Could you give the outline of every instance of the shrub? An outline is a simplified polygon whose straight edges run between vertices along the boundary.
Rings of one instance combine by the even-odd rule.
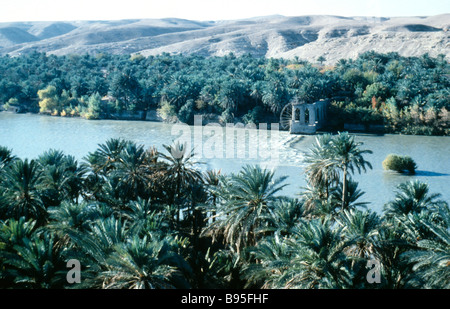
[[[175,106],[173,106],[170,102],[166,101],[162,101],[160,106],[162,106],[156,110],[159,117],[166,121],[169,121],[176,116]]]
[[[386,158],[382,163],[384,169],[387,170],[393,170],[402,173],[408,172],[409,173],[414,174],[417,167],[416,163],[414,161],[411,157],[407,156],[402,156],[394,154],[389,154]]]
[[[263,110],[261,106],[257,106],[251,110],[246,114],[243,116],[243,120],[245,124],[253,123],[255,124],[259,124],[260,121],[263,114]]]
[[[339,119],[343,123],[355,124],[372,125],[377,125],[384,124],[384,119],[382,114],[376,110],[370,108],[357,106],[353,103],[346,105],[343,103],[333,105],[330,109],[330,114],[328,118],[332,119],[335,118]]]
[[[194,101],[192,100],[188,100],[180,109],[177,116],[178,116],[178,119],[183,123],[191,124],[193,123],[194,115]]]

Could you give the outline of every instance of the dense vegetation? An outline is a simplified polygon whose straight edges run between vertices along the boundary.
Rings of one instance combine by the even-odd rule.
[[[319,99],[332,98],[330,129],[343,131],[344,123],[369,125],[373,124],[384,125],[386,132],[399,132],[407,134],[449,135],[450,92],[449,65],[444,55],[434,58],[424,55],[420,57],[402,57],[395,53],[383,54],[368,52],[361,55],[355,60],[341,60],[334,67],[313,64],[297,59],[292,60],[255,58],[249,55],[205,58],[193,55],[189,56],[164,54],[157,56],[144,57],[140,55],[113,55],[109,54],[54,56],[35,52],[17,57],[0,56],[0,105],[10,108],[15,106],[27,111],[64,116],[82,116],[90,119],[114,117],[119,118],[126,112],[142,111],[144,119],[147,111],[157,109],[164,119],[192,123],[194,114],[201,114],[208,118],[225,122],[239,121],[256,123],[261,122],[278,121],[280,111],[294,96],[308,102]]]
[[[407,173],[414,174],[417,167],[417,166],[413,159],[409,156],[404,156],[393,154],[389,154],[386,158],[382,163],[384,169],[387,170],[392,170],[401,173]]]
[[[190,151],[180,144],[167,145],[161,152],[154,148],[146,149],[130,141],[111,139],[102,144],[80,162],[58,150],[50,150],[33,160],[16,158],[10,149],[0,147],[0,287],[8,288],[334,288],[450,288],[450,210],[447,203],[430,192],[427,184],[415,180],[398,186],[394,200],[386,204],[382,213],[375,213],[357,200],[363,194],[351,176],[356,172],[363,172],[372,166],[364,157],[368,152],[347,133],[320,135],[307,156],[305,173],[308,184],[299,198],[286,197],[279,194],[286,181],[285,177],[275,178],[273,172],[254,166],[245,166],[237,174],[223,175],[218,171],[201,172]],[[69,284],[67,278],[67,260],[78,259],[81,264],[81,283]],[[380,283],[370,283],[367,277],[369,259],[380,263]]]

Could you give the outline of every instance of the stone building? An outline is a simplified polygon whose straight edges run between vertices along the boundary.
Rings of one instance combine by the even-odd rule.
[[[300,102],[297,100],[292,101],[292,116],[290,128],[290,134],[313,134],[325,124],[327,115],[327,106],[330,100],[322,100],[312,103],[308,103]]]

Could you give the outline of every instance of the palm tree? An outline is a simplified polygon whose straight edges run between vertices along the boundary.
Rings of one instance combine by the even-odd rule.
[[[366,193],[358,189],[358,183],[349,178],[347,185],[347,191],[346,193],[344,209],[355,209],[358,207],[363,207],[363,208],[367,207],[368,202],[357,202],[358,199]],[[335,204],[340,206],[343,194],[342,190],[344,186],[340,184],[332,191],[331,196],[331,201]]]
[[[359,143],[354,140],[354,136],[350,136],[347,132],[340,133],[339,131],[338,135],[333,138],[330,144],[330,154],[333,166],[342,172],[342,201],[341,206],[344,211],[347,204],[348,176],[349,173],[354,173],[355,169],[361,174],[361,170],[366,171],[366,167],[371,169],[372,165],[364,159],[363,154],[372,154],[372,150],[362,150],[358,147],[364,143],[360,142]]]
[[[172,251],[169,245],[163,241],[149,240],[145,235],[142,239],[136,236],[131,239],[114,247],[114,251],[108,258],[106,262],[107,269],[99,274],[99,278],[103,281],[102,287],[107,289],[111,288],[142,289],[188,288],[189,284],[183,277],[182,272],[179,267],[189,268],[185,261],[179,255]]]
[[[417,249],[405,253],[404,255],[413,265],[414,277],[414,281],[427,288],[450,289],[450,234],[449,230],[450,226],[450,208],[446,205],[439,208],[441,222],[431,221],[433,220],[422,222],[434,236],[427,239],[422,239],[417,242]]]
[[[42,172],[42,180],[40,186],[42,189],[42,199],[44,204],[48,206],[58,206],[65,197],[65,192],[68,190],[66,185],[67,185],[65,174],[64,167],[60,165],[52,165],[43,167]]]
[[[345,239],[353,241],[353,245],[348,248],[347,253],[351,256],[357,257],[363,259],[367,259],[374,255],[373,244],[376,241],[381,220],[375,212],[355,210],[352,209],[347,211],[341,212],[339,216],[336,220],[342,229],[342,234],[345,238]]]
[[[340,228],[332,228],[330,220],[311,220],[303,225],[299,228],[292,243],[293,247],[299,252],[293,257],[292,262],[293,267],[289,269],[285,276],[285,287],[290,288],[347,288],[351,286],[352,273],[351,274],[349,261],[345,254],[345,250],[352,244],[352,240],[346,241],[342,241]]]
[[[434,224],[442,220],[436,210],[423,210],[419,213],[411,212],[406,215],[391,217],[385,217],[385,224],[391,227],[398,235],[398,237],[405,241],[412,246],[416,246],[419,240],[427,239],[431,239],[435,236],[429,229],[426,224]]]
[[[446,202],[438,199],[441,194],[429,194],[429,185],[418,180],[401,183],[397,188],[394,200],[386,204],[383,210],[386,217],[389,218],[406,215],[410,213],[418,213],[424,210],[428,209],[430,210]]]
[[[413,265],[412,270],[416,272],[415,275],[420,277],[422,285],[427,288],[438,289],[450,289],[450,271],[448,270],[450,263],[450,237],[448,231],[442,229],[442,228],[435,231],[436,235],[441,239],[440,241],[428,240],[421,240],[418,244],[420,250],[415,251],[405,255]]]
[[[22,245],[25,238],[30,238],[32,234],[35,230],[36,225],[36,221],[32,220],[25,220],[25,217],[22,217],[17,220],[15,219],[9,219],[5,221],[0,221],[0,249],[7,251],[12,250],[15,245]]]
[[[411,245],[399,235],[399,231],[386,222],[383,222],[378,230],[378,234],[375,240],[372,244],[372,250],[374,253],[374,258],[380,262],[381,270],[381,283],[378,288],[398,289],[401,288],[408,287],[407,280],[408,277],[411,272],[411,267],[408,266],[402,255],[405,252],[411,249]]]
[[[78,163],[74,156],[70,155],[66,155],[63,163],[66,181],[65,188],[65,196],[69,199],[75,202],[78,202],[80,196],[83,191],[84,182],[86,174],[87,174],[88,170],[85,165]]]
[[[143,235],[151,232],[153,235],[157,234],[164,235],[170,232],[166,223],[161,209],[156,205],[152,205],[152,201],[139,198],[135,201],[131,201],[126,205],[126,209],[120,214],[126,221],[128,225],[128,229],[131,234],[136,235]]]
[[[0,221],[0,286],[4,287],[13,286],[15,277],[14,275],[7,271],[7,266],[5,263],[5,259],[8,254],[12,254],[15,250],[14,247],[20,245],[24,245],[26,239],[30,238],[35,230],[36,222],[32,220],[26,221],[24,217],[22,217],[18,220],[12,219],[8,219],[5,221]]]
[[[128,231],[125,224],[122,221],[112,217],[98,219],[90,225],[90,230],[85,233],[70,233],[70,235],[80,247],[84,251],[96,260],[99,261],[104,261],[115,245],[125,241],[127,239]]]
[[[122,196],[126,200],[134,200],[138,197],[149,198],[149,193],[147,188],[149,169],[150,168],[147,153],[142,146],[138,146],[133,143],[128,143],[123,149],[116,159],[116,169],[114,172],[114,176],[119,178],[120,186],[123,192]]]
[[[283,198],[285,197],[276,199],[273,203],[273,217],[269,218],[273,220],[273,226],[269,230],[275,231],[281,233],[282,235],[289,234],[296,228],[302,219],[306,216],[306,212],[302,201],[294,198]]]
[[[189,203],[188,216],[190,218],[192,225],[192,233],[194,237],[194,242],[198,242],[198,237],[206,222],[205,221],[204,214],[205,204],[208,198],[205,186],[201,183],[193,183],[189,185],[188,190],[190,194],[189,199]]]
[[[159,155],[151,150],[145,151],[143,146],[138,146],[133,142],[120,139],[110,139],[104,145],[100,145],[98,150],[90,154],[86,159],[90,165],[90,169],[94,172],[89,174],[83,182],[87,190],[83,191],[85,199],[101,201],[113,205],[115,209],[120,211],[130,200],[135,200],[139,197],[146,199],[150,197],[154,191],[154,182],[161,177],[152,177],[156,169],[157,160],[155,156]]]
[[[83,270],[83,279],[80,286],[82,288],[102,288],[102,281],[98,274],[107,269],[107,258],[115,251],[115,246],[125,242],[128,238],[129,234],[125,224],[121,221],[111,216],[107,218],[99,218],[90,224],[90,229],[82,233],[68,228],[66,232],[77,250],[73,251],[71,256],[80,260],[81,264],[90,266]]]
[[[169,204],[174,206],[176,199],[181,199],[182,193],[182,189],[188,187],[192,183],[198,183],[203,181],[201,171],[194,169],[195,162],[193,161],[194,151],[192,148],[189,152],[186,144],[183,144],[178,141],[170,146],[166,145],[163,145],[169,154],[161,154],[161,157],[166,160],[168,164],[166,168],[167,176],[172,186],[172,193],[169,197]],[[180,206],[178,202],[177,207],[177,224],[180,220]]]
[[[87,168],[79,166],[77,160],[72,155],[66,155],[61,151],[51,149],[39,156],[37,161],[39,162],[43,175],[40,187],[42,188],[42,198],[44,203],[48,206],[56,206],[60,204],[62,200],[69,199],[77,201],[81,192],[83,180]]]
[[[352,274],[350,264],[345,254],[345,250],[352,242],[342,240],[340,228],[332,228],[329,220],[308,220],[301,223],[296,232],[289,237],[284,238],[274,237],[264,240],[254,249],[253,254],[261,265],[247,266],[244,270],[249,277],[250,283],[263,282],[262,287],[266,288],[285,289],[350,288],[352,283]]]
[[[331,145],[333,138],[331,134],[324,134],[316,137],[316,143],[310,149],[309,153],[306,154],[304,161],[307,165],[304,172],[306,173],[307,181],[313,188],[317,188],[319,190],[319,194],[318,198],[328,199],[330,187],[339,182],[339,175],[332,161]]]
[[[67,248],[71,242],[70,235],[74,235],[80,233],[86,233],[90,228],[92,223],[96,220],[100,218],[101,214],[96,204],[86,202],[76,203],[64,201],[58,206],[48,208],[49,218],[49,223],[45,226],[50,232],[58,237],[56,244]]]
[[[2,146],[0,146],[0,172],[7,166],[17,158],[12,154],[12,150],[6,147]]]
[[[331,201],[330,195],[327,199],[324,198],[323,189],[309,185],[299,194],[304,207],[305,212],[305,216],[309,218],[320,218],[329,216],[333,217],[337,213],[336,208],[336,203]],[[333,188],[329,188],[327,194],[332,193]]]
[[[19,288],[36,288],[40,289],[57,288],[63,287],[66,281],[66,275],[67,271],[65,263],[64,249],[59,248],[54,246],[54,237],[47,233],[40,235],[35,234],[31,235],[30,239],[26,238],[23,239],[23,244],[14,246],[14,252],[8,252],[0,251],[0,254],[4,261],[6,277],[13,277],[14,287]]]
[[[168,162],[161,160],[162,156],[155,147],[150,147],[146,152],[146,157],[148,172],[146,176],[147,180],[146,186],[152,200],[154,201],[163,202],[167,203],[168,196],[172,196],[171,179],[169,176]]]
[[[55,166],[60,166],[64,164],[65,158],[64,152],[59,150],[53,149],[48,149],[50,150],[46,151],[38,157],[38,161],[41,165],[46,166],[52,165]]]
[[[209,170],[208,169],[203,177],[203,178],[206,188],[208,188],[207,192],[208,196],[208,200],[207,206],[212,206],[207,210],[211,210],[211,212],[209,216],[211,220],[215,220],[215,210],[217,203],[217,191],[220,180],[221,171]]]
[[[38,187],[42,178],[42,174],[36,161],[25,159],[25,161],[21,160],[16,160],[6,172],[4,178],[2,185],[4,191],[4,195],[7,203],[6,215],[17,219],[23,216],[28,219],[33,218],[42,223],[46,216],[46,210],[42,202]]]
[[[269,217],[273,217],[273,203],[277,198],[275,194],[281,190],[287,185],[280,185],[287,177],[285,176],[274,179],[274,172],[263,169],[259,166],[246,165],[238,174],[232,174],[230,178],[222,177],[218,193],[221,201],[221,203],[217,208],[216,220],[205,230],[214,234],[222,234],[225,238],[226,243],[239,253],[245,246],[254,246],[257,242],[259,230],[267,226]]]
[[[99,144],[99,148],[94,152],[89,154],[85,159],[90,165],[94,173],[106,174],[115,168],[115,163],[119,160],[119,156],[125,147],[132,142],[121,139],[111,138],[104,143],[106,144]]]
[[[259,261],[259,263],[247,263],[242,269],[242,273],[246,280],[245,288],[252,287],[268,289],[275,288],[285,288],[285,274],[292,265],[291,260],[294,254],[292,245],[286,238],[282,238],[277,235],[265,238],[258,244],[259,245],[250,251],[255,260]]]

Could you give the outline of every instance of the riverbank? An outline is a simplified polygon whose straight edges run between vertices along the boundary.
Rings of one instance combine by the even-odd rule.
[[[343,132],[344,131],[357,134],[373,134],[377,135],[388,134],[408,135],[429,136],[450,136],[450,130],[446,129],[439,131],[434,130],[430,127],[409,125],[404,128],[399,128],[395,129],[391,128],[387,125],[377,124],[372,124],[344,123],[338,119],[334,119],[330,121],[330,125],[326,126],[317,131],[316,134]],[[24,112],[24,109],[17,107],[11,107],[7,110],[0,110],[0,112],[8,113],[41,115],[42,116],[68,118],[76,118],[90,120],[97,120],[140,121],[166,123],[171,124],[182,123],[176,116],[164,119],[159,115],[157,109],[145,111],[138,111],[132,112],[128,111],[124,111],[120,113],[102,114],[97,118],[83,117],[82,115],[60,114],[58,115],[54,114],[42,113]],[[210,114],[198,114],[194,116],[202,116],[202,125],[217,124],[224,126],[229,123],[235,124],[241,124],[248,125],[241,117],[237,117],[231,122],[224,123],[221,119],[219,115],[208,113]],[[268,115],[259,123],[265,123],[268,125],[267,129],[271,129],[271,124],[280,122],[278,118]],[[188,124],[193,126],[193,122]],[[255,128],[259,128],[258,123]]]

